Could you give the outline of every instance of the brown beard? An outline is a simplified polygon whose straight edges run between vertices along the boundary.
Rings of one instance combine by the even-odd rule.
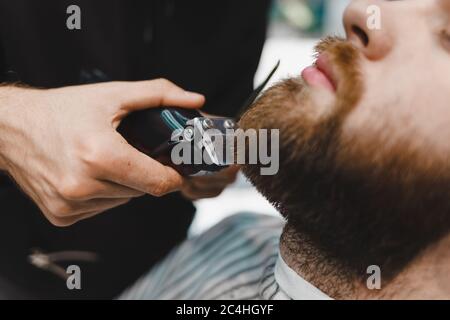
[[[305,239],[337,266],[351,278],[366,279],[368,265],[378,265],[382,271],[383,281],[389,281],[396,275],[424,249],[450,231],[450,188],[449,165],[436,162],[424,164],[418,152],[406,141],[399,141],[387,152],[380,153],[384,142],[374,137],[369,145],[363,145],[357,136],[343,142],[341,132],[343,122],[360,101],[364,89],[358,66],[359,52],[348,43],[335,38],[327,38],[316,47],[318,52],[326,51],[339,73],[340,79],[337,91],[337,101],[329,113],[318,116],[316,109],[302,80],[298,78],[285,80],[264,93],[249,111],[243,115],[240,125],[243,129],[280,129],[280,170],[276,176],[261,176],[258,165],[245,165],[243,170],[250,180],[288,220],[287,230],[291,230],[289,238],[292,247],[292,239]],[[305,253],[297,242],[298,255]]]

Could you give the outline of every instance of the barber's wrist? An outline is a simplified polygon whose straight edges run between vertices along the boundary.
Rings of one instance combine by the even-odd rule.
[[[18,119],[20,122],[21,114],[21,110],[20,106],[25,105],[27,98],[26,99],[27,93],[33,89],[22,88],[11,85],[7,85],[3,86],[0,86],[0,172],[2,171],[7,173],[9,165],[8,155],[11,148],[11,144],[14,144],[14,139],[12,133],[17,133],[17,129]]]
[[[4,172],[1,171],[6,171],[5,146],[5,136],[4,136],[7,126],[7,122],[6,120],[9,107],[8,106],[10,102],[10,92],[11,87],[3,85],[0,88],[0,174]]]

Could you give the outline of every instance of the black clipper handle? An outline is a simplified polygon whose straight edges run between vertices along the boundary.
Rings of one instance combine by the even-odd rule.
[[[178,143],[171,140],[172,134],[177,128],[181,129],[185,126],[187,121],[203,116],[197,110],[176,108],[153,108],[132,113],[125,118],[119,126],[118,131],[132,146],[161,163],[174,169],[183,176],[192,176],[206,168],[200,165],[175,165],[171,160],[171,156],[172,148]],[[173,123],[181,125],[177,126]]]
[[[227,167],[227,163],[219,163],[210,165],[206,164],[196,165],[194,160],[191,165],[175,165],[171,159],[172,148],[179,143],[187,143],[181,142],[171,141],[172,135],[177,128],[182,130],[186,128],[187,122],[199,118],[203,118],[200,112],[192,109],[170,108],[162,107],[135,112],[129,115],[121,122],[118,131],[128,142],[137,149],[163,164],[172,167],[179,173],[184,176],[192,176],[202,171],[211,172],[219,171]],[[263,83],[257,87],[244,104],[240,113],[241,116],[251,105],[267,84],[280,65],[279,60]],[[224,118],[219,127],[221,129],[228,129],[230,123],[236,124],[235,119],[228,119]],[[195,145],[191,141],[190,145],[194,151]]]

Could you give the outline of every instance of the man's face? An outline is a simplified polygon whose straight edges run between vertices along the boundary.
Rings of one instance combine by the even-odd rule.
[[[343,139],[353,139],[357,134],[359,143],[366,145],[372,143],[375,138],[384,145],[381,151],[396,147],[395,143],[411,143],[410,147],[421,151],[422,161],[426,162],[430,158],[436,158],[448,163],[450,152],[450,1],[442,0],[367,1],[362,0],[353,2],[347,9],[344,19],[348,40],[356,46],[361,53],[359,65],[365,88],[360,101],[343,124]],[[381,10],[381,30],[370,30],[367,25],[369,5],[377,5]]]
[[[273,177],[262,177],[254,166],[244,166],[244,171],[263,194],[276,205],[297,231],[307,235],[322,249],[335,257],[358,274],[365,274],[366,268],[373,264],[385,267],[385,277],[395,275],[423,249],[450,231],[450,37],[450,0],[369,1],[359,0],[352,3],[344,14],[347,40],[327,39],[318,45],[318,58],[315,66],[305,69],[300,78],[290,79],[267,91],[243,117],[240,124],[244,128],[280,129],[280,173]],[[381,11],[381,29],[371,30],[368,26],[368,7],[375,4]]]

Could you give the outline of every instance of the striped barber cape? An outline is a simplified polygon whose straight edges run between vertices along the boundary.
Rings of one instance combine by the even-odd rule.
[[[175,249],[153,269],[125,292],[118,299],[182,300],[266,300],[309,299],[329,299],[325,294],[304,280],[286,265],[279,255],[279,241],[284,224],[282,218],[257,214],[241,213],[226,219],[201,235],[188,240]]]

